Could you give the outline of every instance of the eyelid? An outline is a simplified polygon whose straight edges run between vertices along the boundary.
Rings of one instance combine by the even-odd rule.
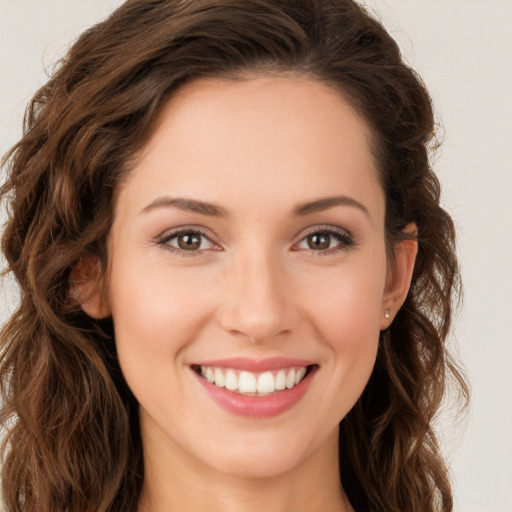
[[[305,250],[317,255],[325,255],[339,252],[355,246],[356,243],[352,234],[347,230],[337,226],[325,224],[311,227],[301,233],[298,242],[294,243],[291,249],[295,251]],[[334,247],[323,250],[306,249],[302,249],[298,247],[307,237],[316,233],[326,233],[338,239],[340,243]]]
[[[154,239],[154,243],[160,246],[166,250],[177,255],[187,257],[191,257],[203,255],[206,251],[217,250],[222,250],[221,246],[213,240],[213,237],[203,228],[199,226],[189,225],[181,226],[165,231]],[[186,251],[187,250],[172,246],[167,242],[183,234],[188,234],[190,233],[195,234],[207,239],[212,244],[213,248]]]
[[[207,251],[215,250],[219,251],[223,250],[206,229],[201,226],[191,225],[186,225],[173,228],[165,231],[154,239],[154,243],[162,247],[172,253],[175,253],[180,256],[191,257],[203,255]],[[350,248],[357,245],[351,233],[347,230],[338,226],[326,224],[310,227],[301,233],[299,240],[292,245],[291,251],[308,251],[315,255],[324,255],[333,254]],[[190,251],[169,245],[170,240],[186,233],[193,233],[205,238],[211,243],[213,247],[206,249],[190,250]],[[307,237],[316,233],[326,233],[338,239],[339,243],[334,247],[322,250],[304,249],[298,247]]]

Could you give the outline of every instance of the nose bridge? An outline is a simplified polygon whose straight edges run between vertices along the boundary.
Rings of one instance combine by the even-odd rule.
[[[224,328],[232,333],[242,334],[254,342],[264,341],[291,330],[295,324],[298,317],[293,304],[291,294],[291,284],[286,277],[286,271],[278,256],[260,247],[240,251],[234,255],[226,272],[226,295],[221,314],[221,322]]]

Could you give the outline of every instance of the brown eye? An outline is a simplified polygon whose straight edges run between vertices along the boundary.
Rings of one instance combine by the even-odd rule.
[[[295,250],[308,250],[318,254],[334,254],[340,251],[349,249],[355,245],[352,236],[346,231],[340,228],[330,226],[323,229],[319,229],[311,232],[301,239],[299,243],[295,246]]]
[[[189,252],[189,255],[201,254],[203,250],[213,249],[216,247],[209,238],[208,236],[199,231],[191,230],[176,232],[166,237],[159,242],[162,245],[166,246],[169,250],[179,252],[181,251],[182,255]]]
[[[310,249],[317,250],[325,250],[329,249],[331,245],[332,235],[325,233],[314,233],[306,237],[307,244]]]
[[[198,250],[201,245],[201,235],[194,233],[186,233],[178,235],[176,238],[177,242],[179,248],[184,250],[191,251]]]

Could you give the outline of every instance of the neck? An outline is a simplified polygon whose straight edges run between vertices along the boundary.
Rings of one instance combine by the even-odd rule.
[[[332,433],[328,443],[323,445],[307,459],[285,473],[267,477],[253,478],[219,472],[211,468],[198,464],[183,453],[178,458],[175,453],[163,451],[160,443],[156,452],[151,442],[144,444],[145,476],[139,512],[168,512],[176,509],[182,512],[194,512],[198,510],[207,510],[213,512],[274,512],[310,512],[314,510],[328,510],[332,512],[354,512],[341,486],[338,465],[337,430]]]

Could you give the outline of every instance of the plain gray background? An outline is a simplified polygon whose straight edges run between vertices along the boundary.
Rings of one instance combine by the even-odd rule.
[[[444,132],[444,144],[437,156],[436,168],[443,186],[443,205],[454,217],[459,232],[459,251],[465,287],[465,299],[452,340],[466,365],[472,388],[472,403],[466,428],[453,422],[449,410],[440,418],[439,433],[453,473],[457,512],[512,512],[512,337],[510,328],[512,313],[512,145],[512,0],[368,0],[361,2],[377,12],[399,44],[407,60],[423,77],[434,99],[436,111]],[[72,40],[87,27],[105,16],[120,4],[121,0],[0,0],[0,154],[4,153],[20,136],[23,110],[36,88],[45,81],[45,73],[65,52]],[[16,288],[5,279],[0,288],[0,323],[7,318],[16,301]]]

